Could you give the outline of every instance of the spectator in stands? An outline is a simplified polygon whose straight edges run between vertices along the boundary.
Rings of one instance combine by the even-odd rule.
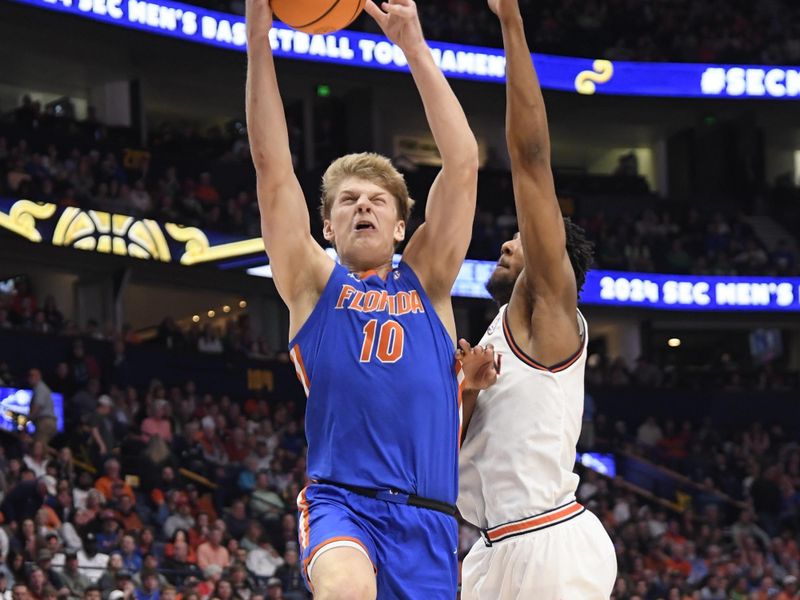
[[[159,326],[155,341],[166,348],[175,349],[181,348],[184,343],[184,335],[180,328],[172,317],[166,317]]]
[[[101,462],[109,456],[116,447],[116,443],[114,431],[114,424],[111,417],[111,413],[113,406],[113,402],[109,395],[103,394],[98,398],[97,403],[96,413],[90,417],[90,428],[92,443],[93,462],[97,464]],[[110,499],[110,488],[107,494],[104,490],[105,499]],[[108,462],[105,463],[106,472],[108,472]],[[118,462],[116,472],[119,473]]]
[[[23,460],[26,467],[31,470],[36,477],[44,477],[47,473],[47,467],[50,462],[45,450],[45,445],[43,441],[37,439],[30,447],[29,452],[24,455]],[[36,391],[34,391],[34,400],[36,395]],[[52,406],[52,400],[50,402]]]
[[[230,580],[231,592],[231,600],[250,600],[253,594],[253,588],[248,579],[247,572],[243,565],[237,563],[231,566],[229,570],[228,576]]]
[[[87,533],[84,537],[83,548],[78,551],[78,558],[79,568],[84,575],[89,579],[92,584],[96,584],[107,565],[110,557],[106,554],[98,551],[96,540],[93,533]],[[86,590],[88,594],[92,587]]]
[[[44,448],[57,433],[57,425],[54,405],[52,398],[52,392],[42,379],[42,375],[40,369],[31,369],[29,373],[28,380],[33,392],[30,408],[29,418],[33,421],[36,431],[36,439],[43,445],[41,449],[43,453]]]
[[[249,521],[247,514],[245,502],[241,499],[235,499],[223,519],[228,533],[231,537],[237,540],[242,538],[247,528]]]
[[[138,573],[143,565],[143,558],[139,551],[136,544],[136,540],[133,533],[129,532],[122,536],[120,546],[120,553],[123,569],[133,574]]]
[[[101,375],[101,371],[97,360],[91,355],[86,353],[82,339],[78,339],[73,342],[72,349],[72,354],[69,363],[74,382],[77,387],[81,387],[86,386],[91,379],[100,379]]]
[[[101,530],[96,533],[97,546],[100,551],[107,554],[119,548],[122,533],[119,522],[115,518],[115,512],[111,509],[107,508],[100,513]]]
[[[219,193],[212,183],[210,173],[205,172],[200,175],[199,182],[194,191],[195,196],[207,209],[221,202]]]
[[[297,549],[293,546],[288,546],[284,553],[284,564],[279,567],[275,573],[275,577],[281,581],[283,591],[285,600],[307,600],[310,596],[307,591],[302,577]]]
[[[172,443],[172,430],[171,421],[167,418],[168,404],[166,400],[162,399],[158,399],[152,403],[151,415],[142,421],[140,428],[142,435],[143,441],[148,442],[152,436],[158,436],[167,443]]]
[[[222,544],[224,534],[223,529],[218,523],[211,527],[207,541],[203,542],[197,549],[198,565],[203,570],[212,565],[224,569],[228,567],[230,563],[230,557],[228,549]]]
[[[663,434],[661,429],[654,417],[648,417],[640,426],[637,431],[637,441],[645,447],[648,448],[653,448],[661,441]]]
[[[246,565],[248,570],[257,578],[261,580],[265,580],[275,575],[278,568],[284,564],[284,560],[273,546],[268,541],[264,540],[259,547],[248,552],[246,559]]]
[[[197,349],[201,352],[209,354],[219,354],[223,352],[224,348],[221,340],[216,329],[208,322],[203,328],[202,334],[197,343]]]
[[[129,495],[123,494],[120,498],[114,516],[115,520],[119,522],[123,531],[144,531],[144,525],[140,517],[136,511],[134,502]]]
[[[190,557],[190,551],[193,552],[186,541],[175,541],[172,550],[168,555],[163,564],[165,573],[170,583],[179,587],[182,587],[187,578],[194,577],[198,579],[202,578],[202,573],[196,563],[196,557]]]
[[[140,587],[137,587],[134,594],[135,600],[159,600],[160,596],[160,590],[159,586],[158,575],[156,571],[148,569],[142,572],[142,582]]]
[[[115,458],[108,458],[104,463],[104,475],[99,478],[95,484],[95,488],[102,494],[106,501],[114,500],[114,485],[121,485],[122,493],[128,496],[132,502],[136,501],[135,495],[132,489],[121,477],[121,469],[119,461]]]
[[[152,210],[153,206],[150,194],[146,189],[144,180],[140,179],[135,182],[135,183],[129,196],[130,202],[130,207],[129,212],[136,216],[148,216]]]
[[[285,600],[281,581],[277,578],[270,578],[267,583],[267,600]]]
[[[51,475],[46,475],[33,480],[17,483],[10,492],[6,494],[0,507],[4,520],[14,532],[20,524],[27,519],[33,519],[47,496],[56,494],[56,481]]]
[[[56,590],[58,596],[67,596],[69,591],[65,585],[61,576],[52,566],[53,553],[47,548],[42,548],[37,551],[36,559],[36,565],[42,572],[45,577],[45,582]]]
[[[177,499],[175,502],[177,512],[170,515],[164,523],[163,528],[164,534],[170,538],[174,537],[176,533],[180,531],[187,532],[195,526],[195,520],[191,512],[191,506],[188,499],[183,492],[176,492]]]
[[[263,470],[258,472],[254,491],[252,492],[249,507],[252,515],[264,521],[277,521],[286,509],[283,501],[280,496],[271,485],[269,471]]]
[[[124,567],[122,555],[118,550],[110,554],[107,564],[105,569],[97,581],[97,585],[100,589],[104,599],[107,599],[109,594],[114,590],[119,588],[119,582],[121,579],[121,575],[126,574],[130,579],[130,574]]]
[[[29,569],[27,582],[30,595],[37,600],[44,600],[45,588],[48,584],[46,576],[42,569],[37,566],[33,566]]]

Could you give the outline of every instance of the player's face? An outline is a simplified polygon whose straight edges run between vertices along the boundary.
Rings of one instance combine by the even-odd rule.
[[[396,199],[380,186],[367,180],[352,177],[344,180],[338,189],[332,205],[329,219],[325,219],[323,231],[325,238],[335,246],[344,263],[359,270],[365,270],[378,267],[390,261],[396,244],[405,238],[405,222],[399,219]]]
[[[486,285],[487,289],[497,303],[501,305],[508,303],[515,284],[524,267],[524,261],[521,243],[518,232],[514,237],[503,244],[501,248],[501,254],[495,269]]]

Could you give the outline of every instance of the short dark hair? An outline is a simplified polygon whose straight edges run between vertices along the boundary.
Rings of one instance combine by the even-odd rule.
[[[565,228],[566,238],[566,249],[575,275],[577,291],[579,296],[586,280],[586,274],[590,268],[593,262],[594,250],[594,243],[587,239],[585,230],[574,222],[568,217],[563,218]]]

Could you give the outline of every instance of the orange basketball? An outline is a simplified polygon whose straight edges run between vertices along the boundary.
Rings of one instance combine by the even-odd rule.
[[[271,0],[271,6],[276,17],[291,28],[311,34],[325,34],[345,28],[357,18],[364,8],[366,0]]]

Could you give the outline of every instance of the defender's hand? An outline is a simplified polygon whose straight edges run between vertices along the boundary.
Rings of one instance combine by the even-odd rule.
[[[367,0],[365,7],[366,12],[373,18],[387,37],[407,54],[427,47],[414,0],[390,0],[381,3],[380,8],[371,0]]]
[[[488,0],[488,5],[491,11],[495,14],[502,20],[506,18],[514,17],[520,14],[519,1],[517,0]]]
[[[482,390],[486,389],[495,383],[500,372],[500,365],[499,356],[495,354],[494,347],[490,344],[485,347],[478,345],[473,347],[464,339],[459,339],[459,348],[456,352],[456,358],[461,361],[465,378],[463,384],[464,390]]]

